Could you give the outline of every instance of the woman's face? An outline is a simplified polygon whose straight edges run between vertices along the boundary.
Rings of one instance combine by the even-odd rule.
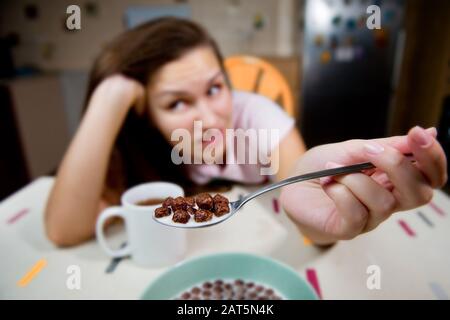
[[[208,161],[222,159],[225,151],[225,129],[231,128],[232,99],[230,90],[226,83],[225,76],[220,66],[219,62],[212,49],[208,47],[200,47],[189,51],[180,58],[163,66],[153,77],[148,87],[149,113],[152,120],[168,142],[172,145],[176,145],[180,141],[171,141],[172,132],[177,129],[185,129],[190,132],[191,140],[191,150],[194,150],[195,141],[204,148],[207,146],[215,151],[214,156],[207,159],[199,154],[195,154],[197,160],[201,159]],[[201,121],[202,133],[209,129],[218,129],[222,135],[222,139],[216,139],[212,141],[206,141],[199,136],[194,139],[194,121]]]

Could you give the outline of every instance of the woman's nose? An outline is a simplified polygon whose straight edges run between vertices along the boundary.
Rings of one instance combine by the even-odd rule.
[[[217,125],[219,120],[217,115],[213,110],[207,103],[203,102],[199,102],[198,106],[199,116],[199,120],[203,122],[202,123],[203,128],[215,128]]]

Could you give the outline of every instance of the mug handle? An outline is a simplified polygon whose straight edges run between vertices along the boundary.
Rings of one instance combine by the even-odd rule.
[[[127,215],[122,212],[125,208],[117,206],[115,207],[111,207],[104,210],[100,215],[97,220],[96,225],[96,236],[98,241],[100,245],[109,256],[116,258],[126,256],[131,254],[131,248],[129,242],[122,248],[115,250],[110,249],[106,242],[104,233],[103,228],[105,222],[108,218],[115,217],[121,217],[127,224],[126,219]]]

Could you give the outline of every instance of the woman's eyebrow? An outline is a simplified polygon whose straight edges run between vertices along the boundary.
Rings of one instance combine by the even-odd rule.
[[[157,94],[157,97],[160,97],[168,95],[181,96],[185,96],[189,94],[187,91],[177,90],[164,90]]]
[[[190,95],[188,91],[178,90],[164,90],[157,94],[158,98],[159,97],[167,95],[184,96]],[[212,76],[207,82],[207,86],[209,87],[218,77],[223,75],[223,71],[221,70],[220,70]]]
[[[223,71],[221,70],[220,70],[215,74],[213,74],[215,75],[211,77],[209,81],[208,79],[208,86],[210,86],[218,77],[223,75]]]

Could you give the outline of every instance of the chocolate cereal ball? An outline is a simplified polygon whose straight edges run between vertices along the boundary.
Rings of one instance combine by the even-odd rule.
[[[214,203],[224,203],[228,204],[229,202],[229,200],[225,197],[219,194],[216,194],[213,198]]]
[[[176,210],[173,215],[172,219],[174,222],[186,224],[190,219],[190,216],[188,212],[184,210]]]
[[[221,195],[217,194],[216,194],[213,199],[214,203],[214,214],[218,217],[222,216],[230,212],[229,202],[227,198]]]
[[[211,211],[202,209],[200,209],[195,212],[194,219],[197,222],[205,222],[211,220],[213,216],[213,214]]]
[[[218,217],[220,217],[230,212],[230,208],[228,204],[222,203],[215,203],[214,206],[214,214]]]
[[[172,208],[174,211],[179,210],[186,210],[187,208],[187,203],[185,199],[185,198],[180,196],[180,197],[175,198],[172,202]]]
[[[165,199],[162,205],[162,207],[167,208],[171,207],[174,199],[171,197],[169,197]]]
[[[213,203],[213,198],[207,193],[203,193],[198,195],[197,195],[195,199],[198,207],[201,209],[209,210],[213,209],[214,201]]]
[[[167,216],[169,216],[171,213],[170,208],[160,207],[155,209],[155,217],[157,218],[161,218]]]
[[[185,197],[185,201],[188,207],[194,207],[195,205],[195,201],[194,197]]]
[[[190,293],[189,292],[185,292],[181,295],[181,299],[183,300],[187,300],[191,298],[192,297]]]

